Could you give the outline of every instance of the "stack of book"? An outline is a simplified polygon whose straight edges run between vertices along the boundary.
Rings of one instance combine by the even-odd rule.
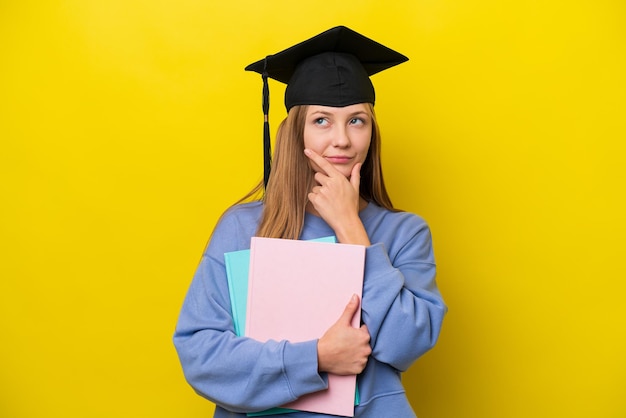
[[[234,323],[237,335],[250,337],[263,342],[269,340],[297,342],[319,339],[339,318],[353,294],[362,295],[365,255],[365,246],[336,244],[334,236],[308,241],[252,237],[250,250],[231,252],[224,254]],[[279,408],[248,415],[264,415],[297,410],[344,416],[354,416],[354,405],[358,403],[358,392],[356,386],[356,376],[341,376],[328,374],[328,389],[306,395]],[[353,319],[352,325],[357,329],[360,325],[360,309]]]

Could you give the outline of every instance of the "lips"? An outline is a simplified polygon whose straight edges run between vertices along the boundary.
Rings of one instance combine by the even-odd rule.
[[[353,157],[337,155],[338,156],[325,156],[324,158],[328,161],[335,164],[344,164],[349,163],[352,159]]]

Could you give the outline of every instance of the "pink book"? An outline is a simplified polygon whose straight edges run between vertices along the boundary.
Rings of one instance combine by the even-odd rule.
[[[270,340],[300,342],[320,338],[339,318],[353,294],[362,295],[365,254],[365,246],[306,241],[252,237],[251,248],[246,327],[246,336],[262,341]],[[303,396],[295,401],[282,406],[286,408],[351,417],[354,413],[356,376],[341,376],[328,374],[328,389]],[[353,327],[360,327],[360,309],[353,319]]]

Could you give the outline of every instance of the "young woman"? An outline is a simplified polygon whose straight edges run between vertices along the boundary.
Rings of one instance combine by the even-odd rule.
[[[354,411],[355,418],[414,417],[401,382],[401,373],[436,343],[446,309],[435,282],[435,267],[430,231],[425,221],[416,215],[394,209],[385,189],[380,162],[380,135],[374,112],[374,91],[369,75],[405,61],[405,57],[345,27],[337,27],[252,65],[247,68],[287,83],[285,102],[289,114],[278,129],[274,159],[262,199],[235,205],[225,212],[215,229],[186,296],[175,332],[174,341],[187,380],[198,393],[216,404],[215,417],[243,417],[250,413],[284,405],[304,395],[327,389],[327,373],[343,375],[356,374],[360,400]],[[338,242],[367,246],[362,301],[355,297],[346,301],[345,311],[322,337],[316,340],[294,343],[287,341],[259,341],[235,335],[224,263],[224,253],[249,248],[251,236],[307,240],[335,234]],[[301,418],[327,415],[296,411],[275,416]],[[360,307],[363,326],[351,328],[350,321]]]

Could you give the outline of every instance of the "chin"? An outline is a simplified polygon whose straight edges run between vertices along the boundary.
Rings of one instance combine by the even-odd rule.
[[[347,178],[349,179],[351,176],[351,170],[345,170],[339,169],[339,172]]]

